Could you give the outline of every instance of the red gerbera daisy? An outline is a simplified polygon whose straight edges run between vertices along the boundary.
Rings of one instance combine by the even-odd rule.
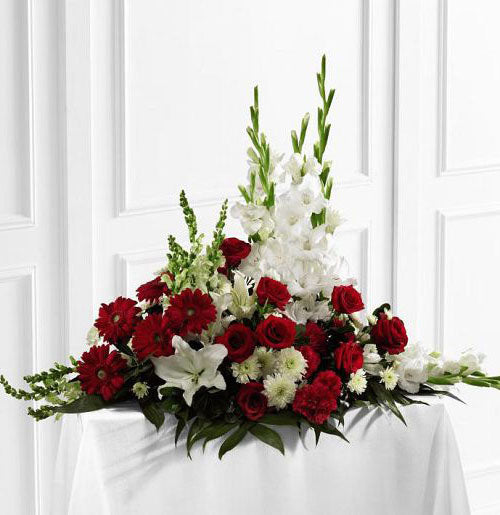
[[[144,320],[140,321],[136,327],[132,342],[132,346],[138,358],[142,360],[151,355],[156,357],[173,355],[174,351],[172,345],[172,338],[173,334],[169,326],[167,317],[157,313],[154,313],[147,316]]]
[[[152,303],[157,303],[162,296],[169,293],[169,289],[166,283],[162,281],[159,275],[152,280],[142,285],[137,288],[137,296],[139,301],[146,301]]]
[[[203,293],[199,288],[193,291],[190,289],[185,289],[180,294],[173,296],[170,300],[171,304],[167,309],[166,314],[170,321],[170,324],[175,333],[183,337],[190,333],[199,334],[203,330],[208,328],[208,325],[216,319],[216,309],[209,295]]]
[[[136,316],[141,310],[137,306],[134,300],[122,297],[118,297],[115,301],[109,304],[101,304],[99,311],[99,316],[95,323],[100,335],[107,341],[111,343],[115,343],[119,340],[128,340],[131,336],[135,326],[140,319]]]
[[[118,390],[123,386],[124,378],[120,373],[127,365],[126,360],[122,358],[119,352],[114,350],[110,353],[110,345],[92,346],[89,351],[83,353],[77,366],[77,370],[80,375],[76,378],[81,382],[81,387],[88,395],[97,394],[102,396],[108,402]]]

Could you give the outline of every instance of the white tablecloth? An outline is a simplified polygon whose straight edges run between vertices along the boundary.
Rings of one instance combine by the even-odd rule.
[[[223,515],[228,514],[345,515],[376,514],[391,515],[460,515],[470,513],[460,459],[452,428],[444,404],[434,401],[431,406],[413,406],[402,408],[408,427],[391,415],[380,410],[355,409],[347,415],[345,433],[351,443],[347,444],[336,437],[322,434],[318,447],[314,446],[314,436],[310,430],[302,441],[291,428],[278,428],[286,442],[286,456],[250,437],[219,461],[217,455],[218,445],[211,442],[203,455],[199,447],[193,453],[192,461],[187,458],[183,441],[175,448],[173,441],[175,419],[169,417],[159,433],[133,407],[112,409],[64,418],[55,484],[55,506],[51,513],[64,515],[191,514]]]

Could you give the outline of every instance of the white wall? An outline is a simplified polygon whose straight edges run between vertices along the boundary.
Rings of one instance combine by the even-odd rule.
[[[500,7],[496,1],[350,0],[275,1],[271,2],[124,0],[0,0],[0,68],[3,72],[0,90],[0,310],[9,322],[3,325],[9,347],[0,369],[15,378],[68,353],[81,354],[85,334],[101,302],[129,293],[164,262],[166,236],[170,231],[186,238],[177,204],[178,191],[184,186],[199,216],[203,231],[210,232],[223,198],[236,199],[236,185],[245,180],[246,128],[253,84],[260,85],[262,124],[274,149],[290,152],[289,129],[297,128],[305,110],[314,114],[317,103],[315,75],[322,52],[328,54],[328,77],[336,88],[329,159],[334,161],[335,201],[349,220],[339,236],[370,306],[391,299],[415,337],[445,351],[457,352],[470,344],[489,352],[491,371],[500,370],[493,323],[498,306],[500,246],[494,236],[500,227],[500,99],[500,37],[495,29]],[[16,403],[0,396],[0,416],[3,421],[0,442],[0,495],[8,513],[50,513],[49,496],[57,426],[50,422],[33,426]],[[450,405],[462,453],[472,505],[476,514],[500,511],[500,493],[493,486],[500,478],[500,450],[494,435],[500,423],[498,392],[480,391],[478,396],[464,392],[471,405],[463,408]],[[229,221],[227,233],[242,235],[234,221]]]

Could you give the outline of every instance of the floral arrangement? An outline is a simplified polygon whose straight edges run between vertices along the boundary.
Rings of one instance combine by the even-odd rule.
[[[36,420],[101,409],[135,398],[147,419],[159,429],[168,413],[178,419],[175,440],[187,429],[186,443],[188,455],[197,441],[206,443],[223,436],[219,458],[237,445],[248,433],[284,453],[284,445],[279,433],[269,426],[311,427],[318,440],[322,432],[344,438],[341,429],[346,411],[356,406],[386,407],[404,422],[400,407],[423,402],[417,398],[434,395],[454,396],[448,388],[458,382],[500,389],[500,377],[488,377],[480,370],[483,356],[469,350],[454,361],[409,342],[403,321],[392,313],[388,304],[382,305],[369,314],[335,240],[335,230],[344,220],[332,205],[331,163],[323,159],[330,132],[328,118],[335,91],[325,87],[326,65],[324,56],[317,78],[321,104],[317,111],[317,138],[310,157],[303,150],[310,115],[303,116],[299,132],[291,131],[293,153],[289,159],[273,151],[260,129],[258,91],[255,87],[251,114],[248,184],[239,187],[243,199],[232,207],[231,214],[239,219],[249,241],[223,235],[228,203],[224,203],[210,244],[203,246],[203,235],[198,234],[196,217],[183,191],[179,200],[189,232],[190,249],[183,248],[172,235],[168,239],[167,264],[153,279],[137,289],[137,300],[120,297],[100,307],[97,320],[86,337],[90,348],[68,366],[57,364],[48,371],[24,378],[30,391],[13,388],[2,375],[0,381],[8,395],[37,403],[27,410]]]

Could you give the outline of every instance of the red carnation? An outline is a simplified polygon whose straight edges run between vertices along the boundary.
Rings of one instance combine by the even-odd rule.
[[[313,322],[307,322],[306,326],[305,335],[309,342],[309,344],[316,352],[321,353],[326,353],[327,349],[326,344],[326,334],[324,330],[317,324]]]
[[[256,335],[261,344],[262,344],[275,349],[281,349],[291,347],[294,341],[296,330],[294,322],[287,318],[271,315],[259,323],[256,329]]]
[[[325,371],[319,372],[313,382],[314,384],[318,384],[322,385],[327,388],[331,395],[333,395],[336,399],[341,394],[342,384],[341,380],[337,374],[331,370],[327,370]]]
[[[255,421],[261,418],[265,413],[267,409],[267,397],[262,392],[264,388],[262,384],[257,382],[250,382],[241,386],[241,387],[236,396],[236,400],[244,414],[249,420]]]
[[[338,370],[343,370],[348,374],[354,373],[363,366],[363,350],[360,345],[353,341],[346,342],[341,342],[334,352],[335,365]]]
[[[248,358],[253,352],[256,342],[254,332],[242,323],[236,323],[229,326],[225,333],[217,338],[217,343],[224,345],[228,349],[228,353],[227,357],[232,361],[240,363]]]
[[[118,297],[115,301],[109,304],[101,304],[99,311],[99,316],[95,323],[100,335],[107,341],[114,344],[120,340],[128,340],[131,336],[135,326],[139,320],[136,315],[141,311],[134,300],[128,298]]]
[[[193,291],[190,289],[185,289],[179,294],[171,297],[170,301],[171,305],[167,309],[166,314],[170,320],[170,324],[173,330],[182,337],[186,336],[189,333],[199,334],[203,330],[208,328],[208,325],[216,319],[216,309],[209,295],[203,293],[199,288]]]
[[[167,317],[157,313],[149,315],[143,320],[138,323],[132,341],[132,346],[139,360],[143,360],[152,355],[156,357],[173,355],[174,351],[172,345],[172,340],[173,334],[169,326],[169,322]]]
[[[225,266],[230,268],[237,267],[241,262],[244,259],[248,256],[251,250],[251,245],[237,238],[232,237],[224,239],[220,246],[220,249],[225,258]]]
[[[168,287],[166,283],[162,281],[159,275],[152,280],[142,285],[137,288],[137,296],[139,301],[146,301],[152,303],[157,303],[162,296],[169,293]]]
[[[305,377],[308,378],[316,371],[320,364],[321,360],[320,356],[314,349],[311,345],[303,345],[297,348],[304,357],[307,363],[307,367]]]
[[[266,301],[274,305],[279,309],[283,309],[291,297],[290,293],[285,285],[278,281],[268,277],[262,277],[260,280],[256,289],[256,293],[260,304],[263,305]]]
[[[314,424],[323,424],[330,416],[331,412],[337,409],[337,398],[331,394],[327,387],[319,383],[314,382],[313,384],[307,385],[297,390],[293,404],[293,410],[302,415]]]
[[[333,290],[331,298],[333,307],[336,312],[348,314],[360,311],[365,308],[360,293],[352,286],[336,286]]]
[[[98,394],[102,396],[104,400],[109,401],[118,390],[123,386],[124,378],[120,373],[127,365],[126,360],[122,358],[119,352],[115,350],[109,353],[110,347],[109,345],[92,346],[89,351],[83,353],[77,367],[78,375],[77,380],[80,381],[82,390],[90,395],[94,394]]]
[[[386,314],[380,314],[377,323],[371,328],[371,339],[376,345],[379,351],[384,351],[390,354],[399,354],[403,351],[408,341],[406,330],[403,321],[396,317],[389,318]]]

